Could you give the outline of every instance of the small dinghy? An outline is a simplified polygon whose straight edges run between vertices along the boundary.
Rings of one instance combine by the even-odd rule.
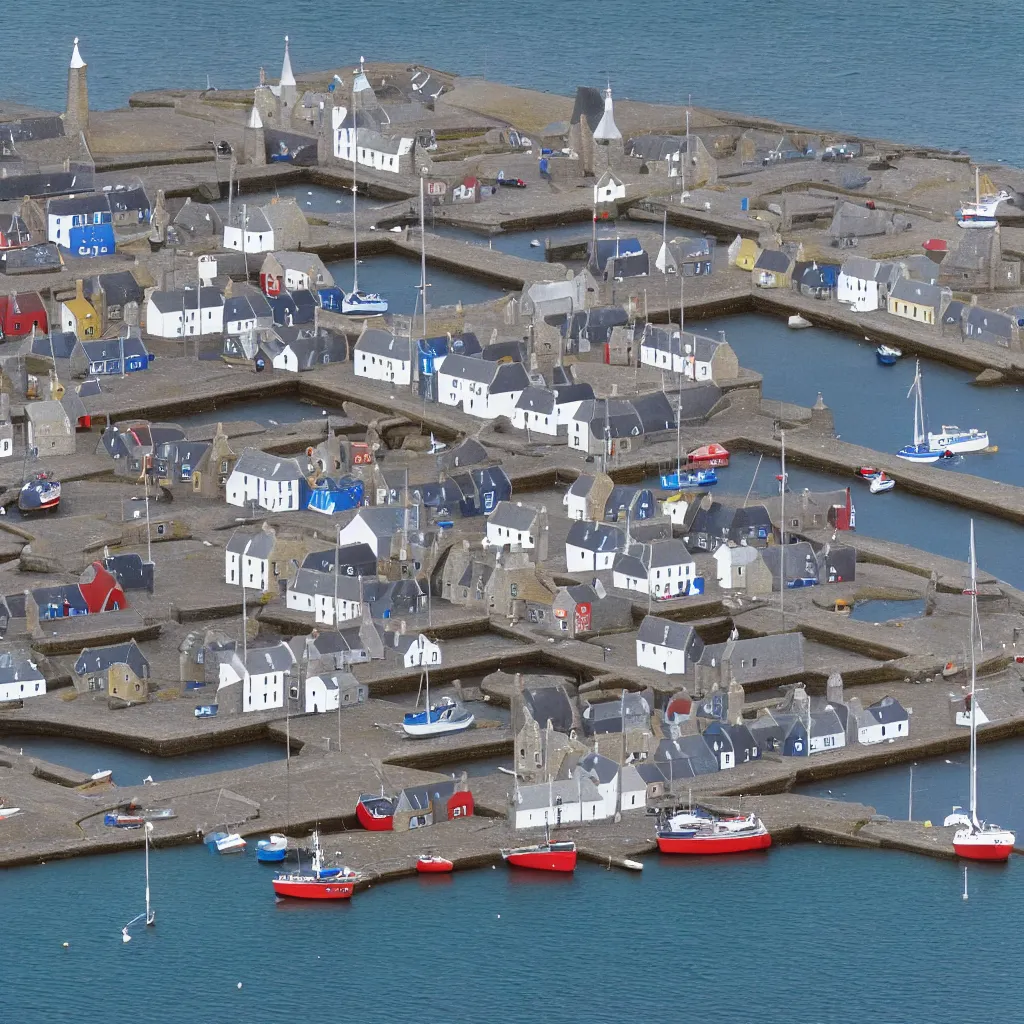
[[[268,839],[258,840],[257,845],[256,857],[258,862],[280,862],[285,860],[287,855],[288,841],[287,836],[280,834],[271,834]]]
[[[416,867],[418,873],[450,873],[453,869],[453,862],[445,858],[435,855],[424,854],[419,856]]]
[[[213,832],[204,836],[203,841],[210,851],[222,854],[243,853],[246,847],[246,842],[238,833]]]
[[[787,323],[789,328],[794,329],[803,329],[811,327],[812,323],[801,315],[798,314],[789,316]]]
[[[902,350],[885,344],[880,344],[876,349],[876,357],[878,364],[885,366],[890,366],[895,364],[902,356]]]
[[[542,242],[538,239],[531,239],[530,246],[532,248],[538,248],[542,246]]]
[[[95,782],[108,781],[112,778],[112,770],[108,769],[106,770],[100,770],[94,773],[90,776],[90,780]]]

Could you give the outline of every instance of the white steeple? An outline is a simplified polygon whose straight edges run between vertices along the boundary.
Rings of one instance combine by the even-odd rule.
[[[365,62],[365,58],[361,56],[359,70],[355,77],[353,87],[353,92],[357,93],[372,89],[366,76],[364,66]]]
[[[256,105],[254,104],[246,127],[253,129],[260,129],[264,127],[259,111]]]
[[[592,137],[598,141],[608,142],[615,140],[621,140],[622,136],[614,121],[612,94],[610,82],[605,92],[604,113]]]
[[[283,87],[288,86],[293,87],[297,86],[291,66],[289,48],[289,38],[286,34],[284,38],[285,44],[285,50],[279,86]]]
[[[78,69],[86,67],[86,63],[81,56],[79,48],[79,41],[78,37],[75,37],[73,51],[69,67],[73,69]]]

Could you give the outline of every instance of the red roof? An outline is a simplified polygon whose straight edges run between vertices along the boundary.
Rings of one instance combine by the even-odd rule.
[[[463,181],[463,186],[468,189],[476,188],[478,184],[478,179],[474,176],[468,176]]]
[[[931,251],[944,252],[948,250],[948,244],[945,240],[932,238],[927,240],[923,243],[923,248],[927,251]]]

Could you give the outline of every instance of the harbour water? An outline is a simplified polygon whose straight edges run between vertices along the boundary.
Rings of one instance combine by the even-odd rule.
[[[717,860],[647,857],[642,875],[581,864],[574,877],[486,869],[378,885],[341,904],[274,903],[269,870],[250,857],[216,858],[196,845],[155,851],[150,859],[156,927],[134,926],[131,943],[122,943],[121,927],[143,908],[143,865],[141,852],[0,871],[0,901],[18,968],[6,973],[3,1018],[13,1022],[64,1024],[73,1005],[76,1024],[233,1022],[300,1018],[313,1024],[366,1020],[386,1024],[584,1021],[600,1024],[696,1020],[716,1024],[753,1020],[775,1022],[988,1022],[992,1006],[1012,1007],[1020,1000],[1016,975],[1005,967],[1024,954],[1024,932],[1010,925],[1024,910],[1020,865],[970,872],[970,901],[962,902],[963,869],[957,864],[902,854],[800,846]],[[969,966],[971,994],[959,983]]]
[[[88,773],[110,769],[115,783],[124,786],[138,785],[149,775],[156,782],[243,768],[286,757],[284,745],[270,742],[255,742],[170,757],[161,757],[103,743],[68,738],[19,734],[0,734],[0,744],[50,762]]]
[[[282,37],[290,33],[295,73],[353,63],[359,59],[413,61],[505,82],[569,93],[579,84],[598,86],[610,79],[618,97],[665,102],[685,102],[760,115],[809,126],[969,150],[988,159],[1024,164],[1024,139],[990,112],[1015,110],[1019,58],[1018,5],[1007,0],[989,4],[983,68],[964,58],[964,6],[940,0],[929,5],[927,33],[921,31],[919,6],[873,0],[828,11],[804,0],[786,0],[751,11],[745,0],[697,0],[683,7],[665,0],[646,3],[634,38],[616,53],[612,32],[601,46],[595,42],[607,28],[595,10],[581,27],[578,7],[525,0],[517,4],[469,7],[455,0],[438,0],[427,19],[415,0],[392,0],[385,21],[373,0],[354,0],[342,10],[311,0],[261,8],[259,17],[246,17],[246,5],[183,0],[173,5],[148,5],[138,32],[122,32],[123,4],[118,0],[92,0],[84,20],[81,5],[67,0],[7,0],[3,12],[18,41],[19,60],[0,67],[0,96],[62,110],[71,38],[79,34],[90,69],[90,100],[101,109],[125,105],[130,94],[141,89],[174,86],[234,88],[255,87],[261,65],[273,79],[281,69]],[[760,88],[747,71],[752,66],[771,68],[771,88]]]

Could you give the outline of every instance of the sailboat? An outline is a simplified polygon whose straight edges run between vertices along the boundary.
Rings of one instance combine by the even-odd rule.
[[[154,827],[151,822],[146,822],[144,831],[145,839],[145,912],[138,915],[127,923],[122,929],[122,942],[128,942],[131,938],[128,929],[137,922],[144,920],[147,926],[155,926],[155,910],[152,910],[150,892],[149,856],[149,839]]]
[[[940,434],[926,431],[920,363],[918,359],[916,366],[915,376],[907,397],[914,396],[914,439],[912,444],[904,446],[897,452],[897,456],[908,461],[930,463],[944,457],[982,451],[990,445],[988,432],[972,428],[964,430],[956,426],[943,425]]]
[[[719,817],[697,808],[697,812],[681,812],[669,817],[660,824],[656,831],[659,850],[663,853],[709,855],[742,852],[767,849],[772,841],[768,829],[756,815]]]
[[[388,309],[388,302],[377,293],[359,291],[358,282],[358,264],[357,181],[357,143],[358,131],[355,98],[356,89],[354,84],[352,95],[352,129],[351,140],[352,162],[352,189],[353,243],[353,284],[352,291],[342,297],[341,310],[342,314],[370,316],[385,313]],[[360,77],[365,81],[361,58],[357,82]]]
[[[425,681],[425,710],[421,712],[409,712],[404,715],[402,726],[407,735],[414,737],[423,737],[440,735],[464,731],[474,723],[475,716],[460,703],[446,697],[433,706],[430,702],[429,683],[429,670],[424,667]]]
[[[352,897],[355,882],[359,879],[358,873],[347,867],[328,868],[323,866],[323,855],[318,831],[313,831],[312,836],[312,862],[310,872],[278,873],[273,880],[274,893],[279,897],[288,897],[306,899],[346,899]]]
[[[990,823],[980,821],[977,812],[977,730],[975,624],[977,617],[977,580],[973,519],[970,525],[970,589],[964,593],[971,596],[969,639],[971,668],[970,714],[970,793],[969,816],[957,809],[943,821],[944,827],[959,826],[954,834],[953,845],[957,855],[966,859],[1006,862],[1015,844],[1015,833]]]
[[[1012,195],[1003,189],[995,195],[987,195],[982,200],[980,181],[980,170],[976,166],[975,171],[975,203],[964,203],[961,209],[956,212],[957,225],[962,228],[991,228],[996,226],[998,222],[996,212],[1000,203],[1010,200]]]

